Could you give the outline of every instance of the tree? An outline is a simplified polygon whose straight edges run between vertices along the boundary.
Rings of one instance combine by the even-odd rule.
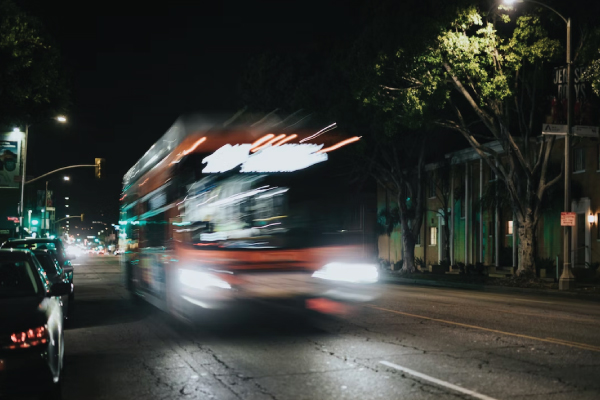
[[[539,108],[543,67],[560,53],[560,42],[549,37],[537,14],[527,14],[520,17],[512,24],[508,16],[494,12],[481,12],[476,6],[458,7],[453,13],[453,19],[439,21],[436,35],[426,39],[428,43],[418,51],[397,47],[393,53],[380,53],[375,66],[383,75],[394,79],[373,96],[364,100],[388,101],[397,110],[404,124],[409,126],[433,124],[460,133],[477,153],[504,183],[515,215],[519,234],[519,272],[534,271],[534,259],[533,244],[544,197],[550,187],[561,179],[562,174],[548,176],[549,158],[555,139],[540,137],[541,116]],[[493,151],[487,144],[494,141],[502,147],[502,152]]]
[[[24,13],[10,0],[0,0],[0,122],[5,124],[28,123],[49,117],[63,111],[68,104],[68,91],[66,82],[60,62],[60,55],[57,47],[46,33],[38,20]]]

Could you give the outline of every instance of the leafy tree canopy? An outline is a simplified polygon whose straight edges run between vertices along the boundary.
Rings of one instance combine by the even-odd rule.
[[[62,70],[58,48],[47,34],[38,20],[24,13],[10,0],[0,0],[0,123],[7,124],[24,124],[47,118],[64,111],[68,103],[68,91],[66,81]]]

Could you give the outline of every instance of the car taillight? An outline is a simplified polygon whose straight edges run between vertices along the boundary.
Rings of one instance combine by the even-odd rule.
[[[39,345],[44,344],[48,342],[48,332],[45,326],[41,326],[36,328],[30,329],[26,331],[18,332],[11,334],[10,339],[12,343],[6,347],[10,349],[22,348],[26,348]]]

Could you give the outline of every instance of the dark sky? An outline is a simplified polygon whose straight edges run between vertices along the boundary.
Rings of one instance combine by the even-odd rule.
[[[59,126],[52,122],[31,127],[28,166],[28,174],[36,176],[49,170],[72,164],[91,164],[96,156],[107,159],[107,180],[94,181],[92,170],[72,170],[70,183],[61,182],[58,175],[49,182],[61,199],[63,194],[70,196],[71,214],[85,213],[96,220],[103,211],[106,222],[115,223],[118,217],[118,202],[122,176],[169,127],[179,115],[192,111],[234,111],[240,107],[238,81],[250,58],[265,51],[317,52],[333,39],[338,40],[352,37],[359,28],[361,7],[356,5],[359,1],[175,1],[155,2],[122,0],[118,2],[15,0],[23,10],[39,18],[59,44],[65,65],[72,83],[73,103],[67,126]]]

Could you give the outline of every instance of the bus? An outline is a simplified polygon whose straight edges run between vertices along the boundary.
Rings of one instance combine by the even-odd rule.
[[[179,118],[124,176],[120,201],[119,246],[124,282],[134,299],[142,299],[182,319],[192,320],[206,310],[223,310],[251,302],[269,302],[327,313],[344,313],[355,304],[373,299],[379,275],[375,257],[374,196],[359,190],[348,179],[348,157],[341,154],[361,140],[338,133],[335,124],[319,126],[311,122],[310,116],[296,114],[283,118],[272,114],[263,116],[239,113],[233,116],[186,115]]]

